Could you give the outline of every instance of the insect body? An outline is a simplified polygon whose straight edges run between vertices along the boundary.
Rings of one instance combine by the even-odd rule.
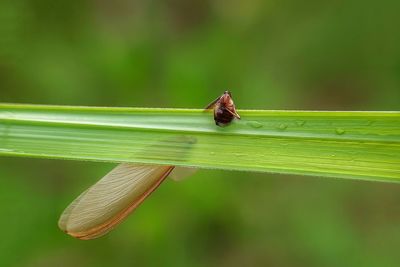
[[[178,180],[185,176],[192,174],[195,169],[189,168],[171,166],[151,165],[128,163],[122,163],[112,170],[95,184],[85,191],[66,208],[60,217],[58,224],[61,230],[74,237],[85,240],[99,237],[107,233],[120,223],[142,203],[165,179],[169,175],[176,177],[172,178]],[[227,90],[225,93],[210,104],[206,109],[214,108],[214,118],[217,125],[222,126],[228,125],[234,118],[240,118],[236,111],[230,94]],[[176,151],[178,154],[182,152],[182,156],[196,141],[192,138],[181,137],[177,136],[173,141],[182,144],[178,147],[183,151]]]
[[[232,121],[235,118],[240,119],[240,116],[237,112],[230,92],[225,90],[224,94],[219,97],[209,104],[205,109],[209,109],[213,108],[214,110],[214,118],[216,125],[223,127],[229,125]]]

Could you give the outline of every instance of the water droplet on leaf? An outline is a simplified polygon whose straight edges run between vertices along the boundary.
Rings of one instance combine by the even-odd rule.
[[[341,135],[345,133],[345,130],[341,128],[336,128],[335,132],[337,133],[335,134]]]
[[[261,128],[263,126],[260,122],[254,121],[251,121],[247,122],[248,125],[254,128]]]
[[[281,130],[285,130],[287,127],[287,125],[283,123],[281,124],[280,124],[278,128]]]

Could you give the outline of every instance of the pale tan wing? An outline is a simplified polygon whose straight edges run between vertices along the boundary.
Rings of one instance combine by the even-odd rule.
[[[84,192],[67,207],[59,219],[59,227],[64,231],[72,236],[81,239],[91,239],[102,236],[108,232],[130,214],[150,193],[154,191],[173,169],[173,166],[145,165],[126,163],[119,165],[110,172],[94,185]]]
[[[181,181],[194,174],[198,170],[197,168],[189,167],[175,167],[172,171],[169,176],[169,178],[175,181]]]

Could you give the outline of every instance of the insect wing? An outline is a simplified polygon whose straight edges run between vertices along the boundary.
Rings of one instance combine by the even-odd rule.
[[[222,97],[220,96],[217,98],[205,107],[205,110],[213,109],[216,105],[220,99]]]
[[[197,168],[189,167],[175,167],[170,174],[169,177],[171,179],[178,182],[183,180],[197,172],[198,169]]]
[[[146,165],[126,163],[122,163],[115,168],[95,184],[84,192],[67,207],[59,219],[59,227],[64,231],[72,236],[81,239],[91,239],[102,236],[111,230],[124,219],[137,207],[143,202],[146,197],[152,193],[169,174],[173,170],[173,166]]]
[[[235,107],[234,105],[231,109],[229,108],[226,109],[231,115],[238,119],[240,119],[240,116],[237,112]]]

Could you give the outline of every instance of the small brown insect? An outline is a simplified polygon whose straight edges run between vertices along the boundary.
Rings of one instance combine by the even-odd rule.
[[[216,125],[223,127],[229,125],[234,118],[240,119],[240,115],[237,112],[230,92],[225,90],[224,94],[219,97],[209,104],[205,109],[209,109],[213,108],[214,112],[214,118]]]

